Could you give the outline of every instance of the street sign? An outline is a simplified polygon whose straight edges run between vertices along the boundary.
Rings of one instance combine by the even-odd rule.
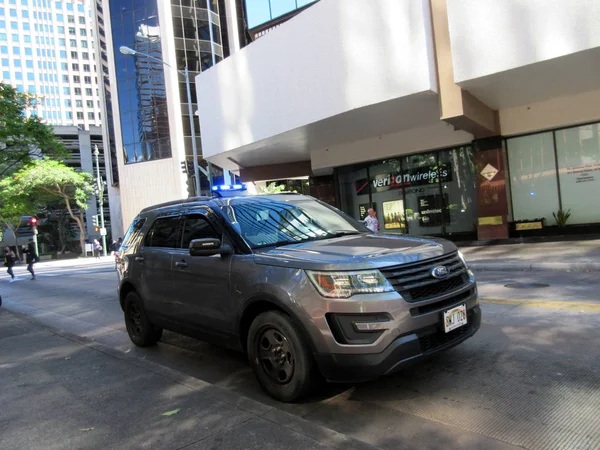
[[[100,234],[101,236],[105,236],[107,235],[107,231],[106,228],[100,228]]]

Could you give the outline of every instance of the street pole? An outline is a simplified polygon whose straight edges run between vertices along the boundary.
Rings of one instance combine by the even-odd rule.
[[[191,131],[192,141],[193,161],[196,196],[200,196],[201,189],[200,184],[198,165],[198,160],[196,140],[194,119],[193,112],[191,93],[191,89],[190,85],[188,68],[186,64],[185,68],[184,73],[186,83],[188,106],[189,118]]]
[[[210,3],[211,0],[206,0],[206,7],[208,12],[209,34],[211,48],[211,52],[212,66],[215,66],[216,62],[215,46],[214,39],[212,23],[212,13]],[[213,176],[212,165],[209,160],[207,164],[209,187],[209,195],[213,194],[212,193],[213,181]],[[271,8],[270,1],[269,2],[269,9]]]
[[[198,159],[195,128],[192,103],[191,92],[188,69],[187,64],[184,71],[181,71],[162,60],[145,53],[135,50],[125,46],[121,46],[119,49],[122,54],[129,55],[134,55],[138,54],[160,63],[174,70],[179,74],[184,75],[186,84],[188,109],[190,118],[190,124],[192,139],[193,164],[195,179],[195,184],[196,196],[200,196],[200,185]],[[210,189],[212,192],[212,185],[211,168],[209,162],[209,179]],[[212,28],[210,18],[210,10],[209,13],[209,27],[212,42]],[[211,47],[213,50],[213,66],[215,62],[214,49],[214,43],[211,42]]]
[[[105,226],[103,204],[103,196],[104,188],[102,180],[100,176],[99,159],[99,150],[97,145],[94,145],[94,153],[96,166],[97,182],[97,187],[98,191],[97,198],[99,202],[101,232],[103,252],[103,256],[107,256],[106,231]]]

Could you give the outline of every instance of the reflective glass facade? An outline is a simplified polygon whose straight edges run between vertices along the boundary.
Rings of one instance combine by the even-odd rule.
[[[245,0],[248,19],[248,27],[251,29],[298,9],[315,2],[317,0]]]
[[[192,157],[191,128],[189,123],[187,90],[184,76],[179,74],[179,91],[168,92],[165,85],[165,70],[174,70],[142,54],[147,54],[158,60],[164,60],[161,28],[157,0],[110,0],[110,10],[113,45],[124,156],[126,164],[162,159],[171,157],[172,138],[167,107],[168,102],[179,102],[181,106],[184,144],[187,159]],[[173,33],[172,37],[176,50],[176,69],[181,72],[187,67],[189,71],[192,111],[197,109],[194,79],[197,74],[213,65],[213,48],[215,63],[223,58],[222,35],[219,19],[219,6],[217,0],[210,0],[211,16],[210,22],[206,0],[171,0]],[[194,115],[197,148],[201,155],[200,129],[198,121]],[[130,47],[140,53],[133,55],[122,55],[118,49],[122,46]]]
[[[211,31],[209,27],[207,0],[172,0],[173,27],[176,52],[176,66],[178,70],[183,71],[187,65],[191,82],[190,86],[192,105],[192,111],[196,111],[199,106],[196,102],[197,97],[194,80],[197,74],[213,66],[213,58],[211,48],[214,47],[215,57],[215,64],[224,58],[222,36],[224,32],[219,25],[219,6],[217,0],[208,0],[211,11],[211,19],[213,44],[211,47]],[[191,129],[188,112],[188,104],[187,91],[184,77],[181,75],[179,86],[179,99],[181,103],[182,121],[187,159],[192,159]],[[201,154],[200,128],[197,116],[193,115],[198,153]]]
[[[132,163],[167,158],[171,156],[170,140],[164,72],[165,68],[162,64],[142,55],[124,55],[119,52],[120,46],[126,46],[162,61],[162,51],[160,37],[160,32],[156,0],[132,1],[111,0],[110,4],[113,44],[114,49],[120,120],[125,162]]]

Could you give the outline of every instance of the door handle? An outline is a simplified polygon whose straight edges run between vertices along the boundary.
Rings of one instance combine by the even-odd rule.
[[[136,262],[144,262],[144,257],[140,256],[136,256],[135,259]]]
[[[177,268],[181,268],[181,269],[189,267],[186,261],[179,261],[174,263]]]

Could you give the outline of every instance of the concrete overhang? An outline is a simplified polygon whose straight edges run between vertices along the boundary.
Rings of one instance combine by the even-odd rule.
[[[430,17],[429,0],[323,0],[197,77],[196,82],[204,157],[214,163],[231,170],[267,165],[275,165],[311,160],[311,153],[332,146],[420,127],[439,122],[440,117],[437,93],[437,77]]]
[[[497,110],[600,89],[600,2],[593,0],[566,1],[562,0],[530,0],[508,1],[486,0],[447,0],[448,15],[455,83],[490,107]]]

